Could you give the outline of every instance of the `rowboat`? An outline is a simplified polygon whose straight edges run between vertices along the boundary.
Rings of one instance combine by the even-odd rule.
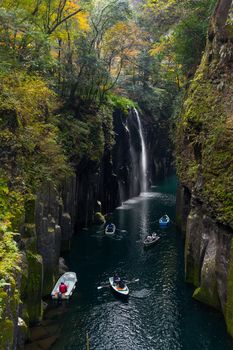
[[[105,234],[108,235],[114,235],[116,230],[116,228],[115,224],[111,223],[107,225],[105,229]]]
[[[144,241],[143,243],[145,248],[148,247],[149,247],[155,244],[160,238],[156,233],[154,233],[150,236],[147,236]]]
[[[160,218],[159,221],[160,226],[166,226],[170,223],[170,219],[166,213],[165,215]]]
[[[75,272],[66,272],[59,278],[54,287],[51,293],[51,295],[52,299],[56,300],[61,299],[68,300],[72,295],[76,286],[77,281],[77,277]],[[67,286],[67,292],[65,293],[59,293],[59,287],[62,282]]]
[[[115,292],[119,295],[125,297],[127,297],[129,294],[129,289],[125,283],[124,284],[122,287],[117,283],[114,282],[114,278],[112,277],[110,277],[109,280],[110,285],[114,292]]]

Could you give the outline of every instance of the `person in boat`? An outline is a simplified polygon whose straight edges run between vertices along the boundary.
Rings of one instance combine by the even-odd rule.
[[[114,278],[114,283],[117,284],[119,284],[121,281],[121,279],[118,273],[115,273],[114,276],[113,280]]]
[[[63,282],[62,281],[59,287],[59,291],[61,294],[65,294],[67,291],[67,285]]]
[[[109,224],[108,225],[108,231],[111,231],[109,232],[113,231],[113,224],[111,223]]]
[[[152,236],[148,235],[146,239],[149,243],[150,242],[152,241]]]
[[[118,284],[119,288],[123,289],[125,286],[125,284],[123,280],[120,280]]]

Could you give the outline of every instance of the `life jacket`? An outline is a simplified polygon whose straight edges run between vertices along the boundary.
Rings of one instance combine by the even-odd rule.
[[[67,291],[67,286],[64,284],[63,284],[59,286],[59,291],[62,293],[66,293]]]

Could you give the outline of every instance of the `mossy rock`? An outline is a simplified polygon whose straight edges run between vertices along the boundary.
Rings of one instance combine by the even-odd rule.
[[[28,268],[28,272],[24,294],[25,302],[27,306],[27,310],[29,318],[29,324],[31,325],[35,324],[41,320],[42,314],[42,304],[41,300],[42,292],[42,285],[43,271],[42,258],[41,256],[30,251],[27,251],[26,255],[27,257]]]
[[[28,199],[25,203],[25,223],[33,224],[35,221],[35,199]]]
[[[35,237],[36,235],[36,228],[34,223],[27,223],[25,224],[24,224],[22,236],[26,238],[27,237]]]
[[[225,309],[225,316],[227,327],[227,329],[230,335],[233,336],[233,238],[231,241],[231,251],[230,256],[228,273],[227,286],[227,297]]]
[[[94,216],[94,223],[98,225],[104,224],[106,222],[105,218],[103,214],[99,212],[96,212]]]
[[[0,331],[0,349],[6,349],[13,343],[14,325],[18,317],[17,313],[20,302],[20,294],[18,288],[18,283],[21,272],[22,254],[18,250],[17,244],[14,240],[14,233],[9,232],[5,232],[0,238]]]
[[[32,237],[30,238],[24,238],[23,240],[25,248],[25,249],[34,253],[37,253],[37,241],[36,237]]]
[[[27,339],[28,341],[29,337],[29,329],[26,323],[23,319],[19,317],[18,320],[18,335],[17,339],[18,341],[17,348],[18,350],[22,350],[24,349],[24,345]]]
[[[57,280],[59,275],[58,270],[55,271],[53,268],[49,269],[48,267],[44,270],[43,287],[42,296],[45,297],[45,296],[49,296]]]
[[[200,66],[190,87],[182,112],[181,118],[177,126],[177,138],[176,142],[177,160],[177,172],[182,184],[189,188],[191,192],[195,188],[195,195],[211,209],[213,215],[220,222],[233,227],[233,164],[232,160],[233,154],[233,131],[232,110],[232,90],[233,76],[229,73],[224,79],[223,89],[219,89],[217,82],[213,81],[212,72],[209,68],[209,64],[204,56]]]
[[[218,310],[221,310],[219,301],[218,297],[216,293],[213,294],[215,295],[211,295],[208,290],[202,287],[197,287],[199,288],[196,288],[193,294],[193,298],[197,300]]]
[[[14,325],[12,320],[8,318],[1,320],[0,321],[0,348],[1,350],[12,349],[13,345],[13,337]]]

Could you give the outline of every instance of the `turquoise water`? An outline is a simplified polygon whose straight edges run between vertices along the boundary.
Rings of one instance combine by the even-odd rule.
[[[81,231],[73,240],[71,253],[65,258],[71,270],[76,271],[78,276],[78,285],[64,318],[63,331],[53,350],[86,350],[86,332],[90,333],[90,350],[194,350],[228,350],[233,349],[233,344],[226,332],[224,321],[221,314],[191,299],[193,288],[184,282],[183,240],[174,225],[164,229],[160,229],[158,223],[159,217],[166,213],[175,221],[175,202],[176,178],[172,177],[152,188],[150,192],[126,202],[123,206],[115,210],[110,220],[115,223],[119,230],[116,237],[107,237],[101,232],[97,232],[100,228],[93,227],[87,231]],[[113,275],[116,270],[127,280],[139,278],[139,282],[130,284],[130,296],[128,301],[118,300],[112,293],[108,287],[97,291],[97,286],[108,281],[108,277]],[[145,236],[155,230],[161,237],[156,245],[147,250],[143,249],[142,241]]]

